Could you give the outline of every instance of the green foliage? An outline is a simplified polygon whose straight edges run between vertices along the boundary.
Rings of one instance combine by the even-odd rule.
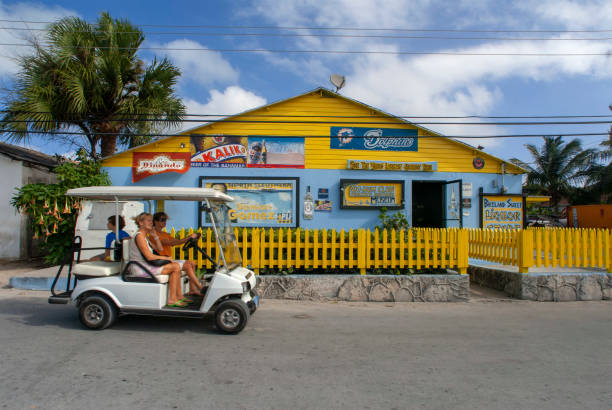
[[[584,182],[584,172],[592,163],[597,153],[593,149],[583,150],[579,140],[575,139],[566,144],[561,137],[544,137],[544,144],[539,148],[531,144],[524,145],[532,155],[533,166],[516,159],[510,160],[528,171],[527,184],[524,190],[529,193],[547,195],[551,196],[550,202],[556,214],[559,214],[559,203],[562,198],[570,195],[580,185]]]
[[[31,130],[54,132],[77,129],[83,132],[84,137],[74,137],[73,141],[79,145],[84,141],[92,157],[96,157],[99,145],[102,157],[114,154],[118,138],[121,144],[129,146],[150,141],[151,137],[138,134],[157,134],[162,128],[179,126],[186,109],[173,91],[181,71],[165,58],[160,61],[154,59],[149,66],[137,56],[137,51],[144,41],[144,32],[126,20],[114,19],[107,13],[102,13],[97,22],[92,24],[76,17],[66,17],[48,26],[44,44],[32,39],[33,54],[20,57],[18,61],[20,68],[11,91],[6,114],[2,119],[10,139],[18,141],[27,139]]]
[[[404,214],[399,211],[394,214],[390,215],[387,214],[387,207],[382,207],[378,216],[381,222],[379,226],[380,229],[394,230],[398,231],[404,229],[409,229],[410,227],[409,223]]]
[[[11,205],[18,209],[22,214],[29,216],[35,239],[44,239],[43,246],[46,252],[45,261],[50,264],[61,263],[70,252],[77,215],[80,205],[77,199],[65,196],[66,190],[85,186],[110,185],[110,180],[107,174],[101,170],[101,165],[98,161],[89,159],[84,151],[80,151],[77,155],[77,162],[62,160],[55,170],[59,182],[55,184],[28,184],[22,187],[11,200]]]

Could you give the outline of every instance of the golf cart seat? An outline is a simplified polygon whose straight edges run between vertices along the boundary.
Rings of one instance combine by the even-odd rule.
[[[123,239],[122,244],[123,252],[123,256],[121,266],[121,270],[123,270],[130,260],[129,246],[131,239]],[[157,282],[161,284],[166,284],[169,280],[169,275],[156,275]],[[134,276],[128,274],[127,277],[129,278]]]
[[[76,275],[88,277],[104,277],[116,275],[120,273],[121,266],[121,262],[93,261],[89,261],[85,262],[82,262],[74,265],[72,272]]]

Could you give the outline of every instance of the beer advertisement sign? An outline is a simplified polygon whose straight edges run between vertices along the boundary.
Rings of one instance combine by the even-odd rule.
[[[246,167],[247,159],[247,137],[235,136],[225,136],[221,135],[215,136],[205,136],[191,135],[191,167],[198,167],[225,168],[241,168]]]

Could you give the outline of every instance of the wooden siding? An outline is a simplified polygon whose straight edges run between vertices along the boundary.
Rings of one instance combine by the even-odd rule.
[[[405,122],[359,103],[335,95],[327,91],[320,90],[273,104],[230,118],[225,121],[203,126],[197,129],[186,131],[185,134],[265,135],[270,136],[305,136],[305,168],[314,169],[346,169],[348,159],[396,161],[401,162],[437,162],[439,172],[466,172],[497,173],[501,171],[501,160],[458,142],[441,137],[433,137],[431,132]],[[404,151],[378,151],[330,149],[330,130],[332,126],[410,129],[417,129],[420,137],[418,143],[418,152]],[[181,142],[186,142],[188,150],[189,144],[188,138],[170,137],[157,143],[153,148],[150,144],[138,149],[144,151],[184,151],[179,148]],[[131,166],[131,151],[104,160],[104,166]],[[476,156],[485,159],[485,167],[480,170],[473,169],[472,162]],[[519,169],[509,164],[506,171],[510,173],[520,173]],[[336,117],[354,117],[344,119]],[[255,121],[272,121],[259,123]]]

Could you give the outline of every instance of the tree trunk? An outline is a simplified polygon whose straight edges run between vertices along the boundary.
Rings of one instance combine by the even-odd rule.
[[[103,135],[101,138],[101,157],[106,157],[114,154],[116,149],[117,137],[116,135]]]

